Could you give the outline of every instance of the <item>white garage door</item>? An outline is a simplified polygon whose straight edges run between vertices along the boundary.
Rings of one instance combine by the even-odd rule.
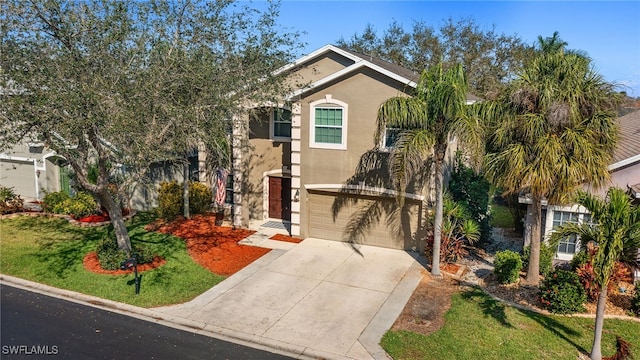
[[[350,222],[358,217],[358,211],[369,206],[378,201],[393,203],[394,199],[382,198],[378,200],[366,199],[360,199],[356,205],[346,205],[341,208],[335,220],[332,209],[334,202],[338,197],[334,195],[323,193],[310,193],[308,198],[309,208],[309,237],[340,241],[348,241]],[[355,242],[359,244],[377,246],[396,249],[409,249],[414,246],[410,235],[404,236],[398,231],[392,230],[400,227],[386,223],[386,214],[382,212],[378,221],[372,223],[370,229],[366,231],[364,237],[356,238]],[[412,232],[416,230],[418,205],[410,207],[413,211],[410,228]]]
[[[7,187],[12,187],[15,193],[19,194],[23,199],[29,197],[36,198],[36,193],[34,167],[33,163],[28,163],[17,161],[2,160],[0,163],[0,185]]]

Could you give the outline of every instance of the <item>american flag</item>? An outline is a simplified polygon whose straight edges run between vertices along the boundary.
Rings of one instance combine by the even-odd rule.
[[[226,197],[226,185],[228,173],[226,169],[219,168],[216,172],[216,184],[215,199],[215,203],[218,207],[224,205]]]

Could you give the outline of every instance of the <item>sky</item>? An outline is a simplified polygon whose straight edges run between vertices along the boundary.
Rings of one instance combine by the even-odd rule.
[[[561,39],[569,44],[566,48],[586,51],[593,60],[594,67],[607,81],[622,85],[619,89],[634,97],[640,97],[640,0],[632,1],[437,1],[421,0],[409,1],[337,0],[331,1],[281,0],[279,25],[290,30],[304,32],[300,39],[306,43],[302,54],[307,54],[325,45],[336,43],[340,38],[349,39],[355,34],[362,34],[367,24],[371,24],[380,37],[395,19],[409,32],[415,21],[422,21],[437,30],[448,18],[455,20],[471,18],[483,29],[489,30],[493,28],[498,33],[518,36],[527,44],[535,44],[538,36],[549,37],[557,30]]]

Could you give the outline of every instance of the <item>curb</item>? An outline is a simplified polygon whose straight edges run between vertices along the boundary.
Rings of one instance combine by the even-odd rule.
[[[213,326],[200,322],[168,315],[154,310],[131,305],[63,289],[58,288],[3,274],[0,274],[0,284],[18,288],[92,307],[128,316],[134,317],[138,319],[213,338],[298,359],[320,359],[331,358],[336,354],[328,354],[291,344],[279,342],[250,334],[241,333],[233,330]]]

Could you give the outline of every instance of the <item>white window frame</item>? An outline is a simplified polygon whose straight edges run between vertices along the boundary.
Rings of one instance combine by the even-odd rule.
[[[290,142],[291,140],[291,136],[287,137],[277,136],[275,134],[275,115],[277,110],[285,110],[290,112],[291,114],[291,109],[287,108],[272,108],[270,115],[269,126],[270,124],[269,132],[270,130],[270,139],[275,141],[284,142]],[[292,124],[292,121],[289,123]]]
[[[331,95],[325,95],[325,98],[310,103],[310,125],[309,123],[310,130],[309,147],[312,148],[326,149],[341,150],[347,150],[348,107],[347,103],[339,100],[333,99]],[[315,110],[318,108],[342,109],[342,117],[341,140],[340,144],[325,143],[317,142],[315,140],[315,132],[316,128],[315,123]]]
[[[395,147],[395,143],[391,146],[387,146],[386,142],[387,136],[387,131],[391,130],[395,130],[398,131],[398,136],[403,130],[401,128],[385,127],[384,133],[382,138],[381,141],[380,148],[384,151],[390,151]],[[397,138],[396,141],[397,143]]]
[[[549,205],[547,208],[547,215],[545,221],[545,239],[554,231],[553,226],[554,213],[559,212],[563,212],[576,213],[578,216],[577,223],[581,225],[584,221],[584,216],[589,214],[588,210],[582,206],[578,205],[570,206],[565,206]],[[555,258],[561,260],[571,260],[581,249],[585,245],[581,243],[580,238],[576,238],[576,244],[575,253],[566,253],[558,252],[558,248],[555,249]]]

